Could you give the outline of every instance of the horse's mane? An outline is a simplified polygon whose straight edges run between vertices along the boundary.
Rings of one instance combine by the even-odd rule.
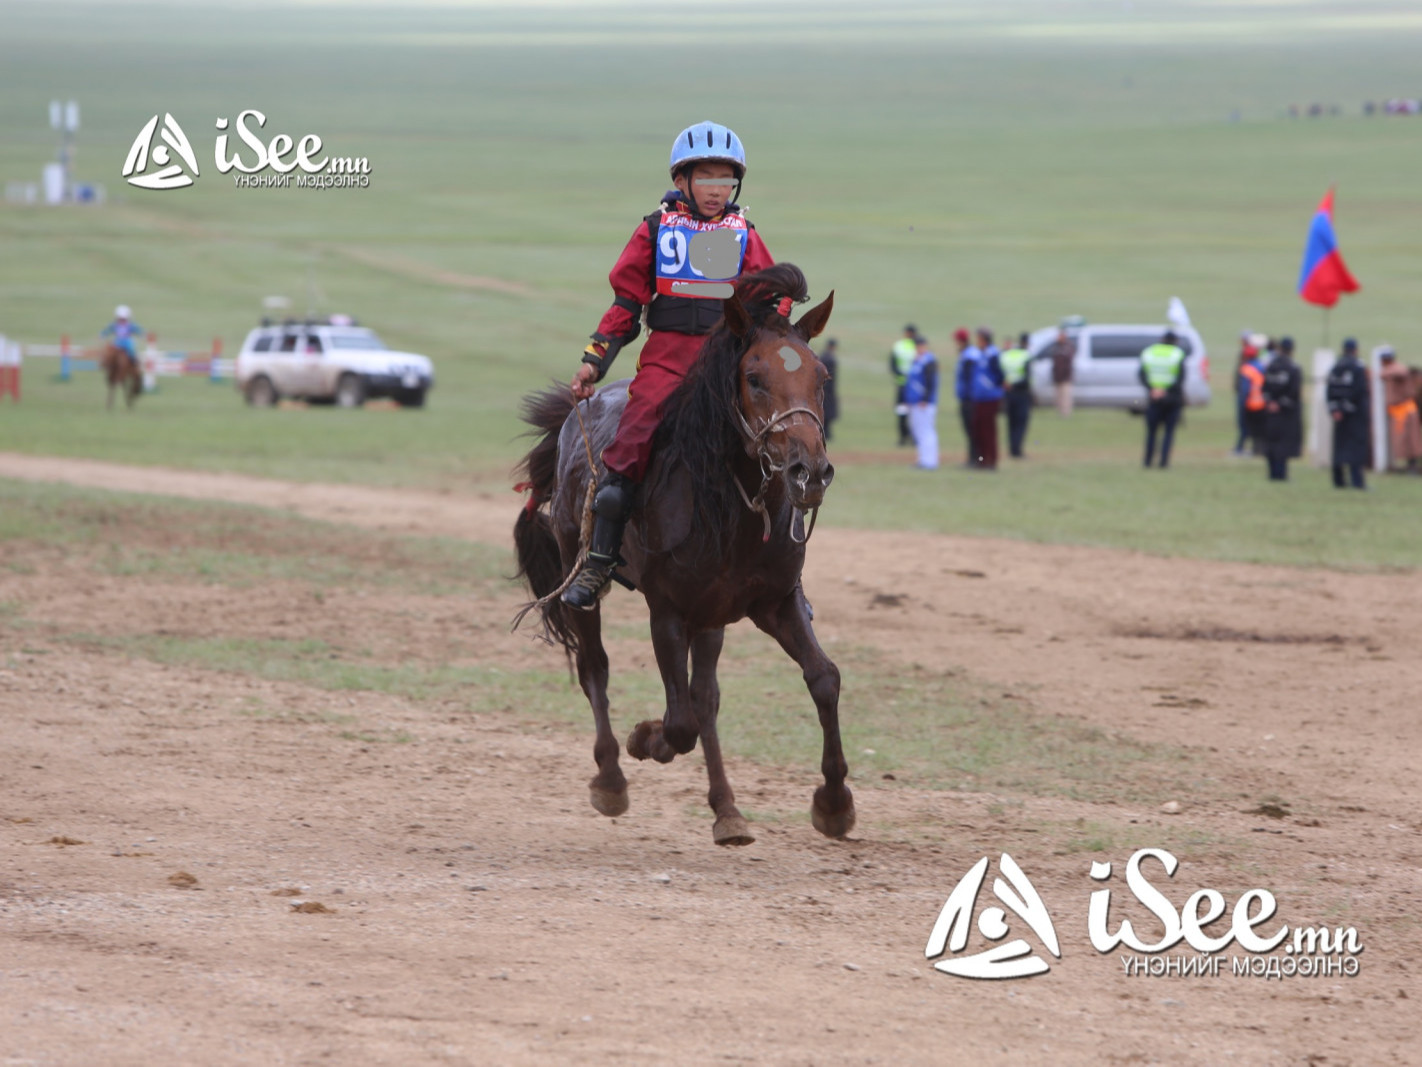
[[[731,464],[744,449],[738,429],[739,393],[739,367],[742,356],[752,342],[755,327],[787,334],[792,329],[788,319],[778,314],[778,304],[784,297],[801,304],[808,299],[807,283],[799,267],[784,262],[740,279],[735,294],[753,326],[752,335],[741,339],[721,321],[707,337],[700,354],[687,376],[666,401],[653,449],[670,470],[680,466],[688,473],[697,522],[692,524],[707,545],[723,545],[744,506],[731,479]],[[747,485],[746,492],[754,492],[755,485]]]

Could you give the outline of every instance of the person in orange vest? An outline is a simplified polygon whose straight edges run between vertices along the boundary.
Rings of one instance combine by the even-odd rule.
[[[1244,457],[1248,434],[1245,418],[1244,400],[1247,390],[1242,371],[1246,362],[1255,357],[1257,351],[1252,342],[1252,333],[1247,330],[1240,334],[1240,348],[1237,360],[1234,388],[1236,403],[1237,440],[1231,454],[1236,457]]]
[[[1245,439],[1250,440],[1250,452],[1256,455],[1261,454],[1266,410],[1266,400],[1264,395],[1265,365],[1261,355],[1262,350],[1257,337],[1250,337],[1241,355],[1245,357],[1240,364],[1238,382],[1241,434],[1235,450],[1235,455],[1242,455]]]
[[[1383,345],[1376,351],[1381,364],[1380,375],[1385,393],[1389,426],[1389,455],[1388,470],[1392,472],[1397,461],[1402,461],[1408,474],[1415,475],[1422,474],[1418,464],[1422,456],[1422,427],[1409,369],[1397,362],[1395,351],[1391,345]]]

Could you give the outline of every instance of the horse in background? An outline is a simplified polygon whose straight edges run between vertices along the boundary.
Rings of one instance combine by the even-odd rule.
[[[822,725],[822,785],[814,792],[811,822],[826,837],[843,837],[856,822],[838,724],[839,673],[814,636],[800,575],[814,518],[834,474],[825,449],[822,402],[827,371],[807,345],[829,321],[834,294],[791,324],[789,308],[808,299],[804,275],[789,263],[743,277],[685,380],[667,401],[649,469],[622,545],[623,575],[641,591],[650,610],[652,640],[666,695],[665,715],[636,725],[625,745],[630,757],[666,762],[703,744],[715,843],[744,846],[754,840],[725,773],[716,727],[720,700],[716,671],[726,626],[748,617],[799,664]],[[628,394],[626,381],[610,384],[575,409],[567,389],[549,390],[526,398],[524,417],[541,437],[520,465],[532,493],[514,528],[520,572],[538,598],[546,633],[569,653],[595,717],[597,773],[590,782],[591,803],[602,815],[617,816],[628,810],[627,787],[609,717],[609,663],[601,638],[600,604],[591,611],[570,610],[554,596],[577,561],[588,483],[598,480],[588,461],[610,444]]]
[[[129,356],[126,350],[120,346],[109,343],[100,358],[100,368],[104,375],[107,386],[107,399],[106,408],[112,411],[116,389],[122,391],[128,409],[131,409],[142,390],[142,375],[138,366]]]

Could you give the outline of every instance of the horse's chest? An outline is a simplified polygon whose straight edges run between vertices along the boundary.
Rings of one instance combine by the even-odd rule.
[[[662,593],[675,590],[668,599],[680,614],[698,626],[725,626],[745,618],[762,606],[777,603],[792,594],[800,574],[803,558],[780,556],[778,560],[752,561],[725,561],[700,567],[682,567],[673,563],[670,568],[679,572],[672,582],[661,581],[655,582]],[[656,578],[671,578],[671,574],[663,573]]]

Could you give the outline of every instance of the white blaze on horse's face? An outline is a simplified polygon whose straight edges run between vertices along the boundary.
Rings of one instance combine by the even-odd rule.
[[[750,435],[746,445],[748,454],[759,459],[768,472],[783,472],[787,493],[793,505],[800,508],[818,507],[833,476],[833,468],[827,458],[823,433],[823,385],[829,374],[814,354],[795,333],[779,335],[765,331],[742,359],[741,404]]]

